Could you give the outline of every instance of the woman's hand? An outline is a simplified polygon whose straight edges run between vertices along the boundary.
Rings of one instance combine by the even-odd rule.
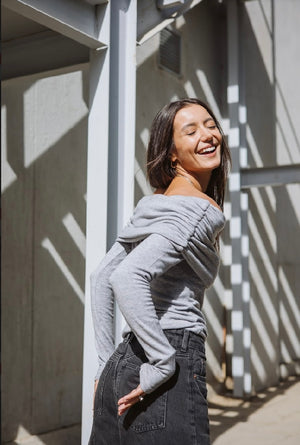
[[[94,385],[94,392],[93,401],[93,405],[94,407],[95,396],[99,380],[95,380]]]
[[[137,386],[137,387],[128,394],[118,400],[118,415],[120,416],[129,408],[135,404],[135,403],[140,402],[139,396],[143,396],[145,394],[142,389],[140,385]]]

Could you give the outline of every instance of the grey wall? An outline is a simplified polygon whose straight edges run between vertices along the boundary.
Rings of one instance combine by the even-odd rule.
[[[2,105],[2,235],[2,262],[3,266],[2,295],[2,438],[7,440],[80,422],[81,394],[83,315],[87,118],[85,71],[42,78],[30,77],[8,81],[3,84]],[[299,257],[299,185],[275,188],[252,189],[249,193],[250,269],[252,333],[251,351],[253,384],[254,391],[277,382],[280,375],[296,372],[296,360],[300,358]],[[299,41],[296,37],[300,4],[297,0],[254,0],[245,4],[241,19],[245,72],[249,166],[260,167],[299,162],[299,88],[297,74],[299,70]],[[179,77],[158,67],[157,58],[159,35],[137,48],[137,97],[135,201],[151,191],[145,180],[145,153],[151,121],[158,110],[172,99],[196,96],[208,101],[226,124],[227,53],[225,5],[215,1],[203,0],[200,4],[172,25],[182,36],[182,73]],[[227,223],[221,239],[222,266],[214,287],[207,292],[204,308],[208,323],[209,335],[207,347],[209,382],[217,388],[231,372],[232,339],[230,329],[230,264],[229,227]],[[226,216],[231,215],[226,205]]]
[[[250,210],[248,216],[250,235],[250,257],[252,336],[251,354],[252,360],[253,386],[257,390],[278,382],[279,376],[287,376],[287,370],[293,374],[296,369],[294,361],[300,358],[300,310],[299,273],[299,237],[299,185],[278,187],[253,188],[249,193]],[[245,69],[246,101],[248,114],[247,125],[247,135],[249,167],[267,167],[284,164],[300,163],[299,124],[300,90],[298,73],[300,68],[298,55],[300,50],[299,39],[297,35],[297,18],[300,13],[300,5],[297,0],[277,1],[264,0],[245,3],[243,18]]]
[[[3,158],[2,169],[2,262],[3,266],[2,297],[2,436],[3,441],[45,431],[80,422],[81,414],[82,347],[83,333],[83,312],[85,219],[87,108],[84,96],[84,73],[77,72],[38,79],[31,77],[4,82],[2,92],[2,152]]]
[[[277,252],[279,315],[280,361],[280,374],[284,377],[288,374],[299,373],[300,345],[300,281],[299,277],[300,263],[299,253],[300,249],[300,239],[299,234],[300,212],[299,200],[300,192],[300,184],[277,188],[276,195],[277,216],[276,220],[277,236]],[[300,64],[299,60],[300,46],[299,31],[297,30],[300,5],[296,0],[290,0],[285,3],[281,1],[274,4],[274,26],[275,30],[274,41],[275,52],[274,57],[276,114],[276,155],[278,164],[291,164],[300,163],[300,89],[299,80]],[[291,34],[290,29],[296,30]]]

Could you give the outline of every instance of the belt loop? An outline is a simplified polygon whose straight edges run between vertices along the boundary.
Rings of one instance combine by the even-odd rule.
[[[184,330],[183,338],[182,341],[181,350],[182,352],[186,352],[188,348],[189,338],[189,334],[191,333],[187,330]]]

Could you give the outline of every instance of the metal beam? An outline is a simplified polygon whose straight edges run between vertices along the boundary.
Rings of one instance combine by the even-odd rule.
[[[110,0],[83,0],[86,2],[90,4],[95,6],[101,4],[106,3]]]
[[[98,49],[107,45],[107,41],[101,39],[99,35],[100,28],[97,24],[101,22],[101,17],[105,12],[106,4],[100,5],[96,7],[83,1],[71,0],[14,0],[2,0],[2,5],[11,10],[43,25],[92,49]]]
[[[296,164],[294,165],[289,165],[279,166],[264,168],[253,168],[245,169],[241,170],[241,189],[247,189],[253,187],[278,186],[290,184],[295,183],[300,183],[300,164]]]
[[[186,0],[183,2],[173,1],[173,6],[167,7],[167,4],[163,5],[164,2],[144,0],[139,0],[137,3],[137,14],[138,18],[137,23],[137,41],[139,45],[143,43],[176,19],[178,17],[194,7],[203,0]]]
[[[227,5],[228,58],[228,77],[227,100],[230,124],[229,137],[229,146],[231,151],[232,161],[232,170],[229,180],[229,184],[231,207],[230,232],[232,251],[231,278],[232,298],[231,326],[233,341],[232,364],[233,390],[234,396],[240,397],[244,395],[244,384],[245,366],[243,341],[244,309],[243,300],[241,297],[243,289],[242,258],[242,219],[241,202],[240,179],[240,138],[241,134],[239,114],[240,87],[239,42],[240,35],[239,30],[238,0],[228,0]]]
[[[2,66],[2,80],[50,71],[73,66],[89,62],[89,49],[66,37],[53,31],[49,31],[41,32],[29,37],[20,38],[2,43],[2,57],[4,62]]]
[[[244,368],[243,387],[244,395],[249,396],[252,391],[252,379],[251,352],[251,339],[252,335],[251,328],[250,301],[249,253],[249,236],[248,217],[249,211],[248,194],[241,190],[240,195],[241,234],[241,258],[242,280],[242,292],[241,294],[243,302],[243,324],[242,328],[243,340],[243,350]],[[240,181],[241,179],[241,169],[248,167],[248,155],[246,131],[247,117],[246,92],[245,59],[246,61],[245,48],[245,22],[244,9],[239,3],[238,8],[239,36],[239,113],[239,121],[240,143],[239,154],[240,172]]]
[[[109,141],[110,149],[109,155],[108,210],[108,248],[112,245],[117,235],[128,221],[132,213],[134,205],[134,171],[135,149],[135,125],[136,117],[135,113],[136,93],[136,37],[137,15],[137,0],[111,0],[111,35],[110,50],[111,54],[110,63],[110,137]],[[121,332],[124,325],[124,321],[118,308],[116,308],[115,319],[115,332],[116,344],[121,340]]]
[[[163,9],[168,8],[174,6],[179,6],[183,4],[184,4],[185,0],[157,0],[157,6],[159,9]]]
[[[91,431],[93,412],[93,381],[98,368],[97,357],[94,345],[94,333],[91,312],[90,287],[90,275],[98,264],[100,258],[106,254],[107,234],[107,192],[108,170],[109,98],[109,57],[110,45],[103,51],[90,50],[89,86],[89,106],[88,129],[87,172],[86,244],[86,263],[84,337],[83,376],[82,417],[82,445],[86,445]],[[110,3],[108,3],[103,20],[98,23],[107,42],[110,38]]]

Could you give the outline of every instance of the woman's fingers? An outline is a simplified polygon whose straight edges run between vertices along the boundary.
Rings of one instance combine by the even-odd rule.
[[[96,392],[99,380],[95,380],[94,385],[94,395]]]
[[[127,402],[122,404],[118,406],[118,415],[121,416],[123,414],[131,407],[136,403],[140,401],[139,400],[137,397],[137,399],[130,401],[132,402]]]
[[[137,387],[128,394],[119,399],[118,404],[119,405],[125,402],[128,402],[133,400],[137,398],[141,395],[144,394],[143,390],[142,390],[140,385],[137,386]]]
[[[95,401],[95,396],[99,380],[95,380],[94,385],[94,391],[93,402],[93,406]]]
[[[121,415],[129,408],[139,401],[139,396],[143,395],[144,393],[139,384],[138,387],[133,390],[128,394],[119,399],[118,404],[118,414]]]

